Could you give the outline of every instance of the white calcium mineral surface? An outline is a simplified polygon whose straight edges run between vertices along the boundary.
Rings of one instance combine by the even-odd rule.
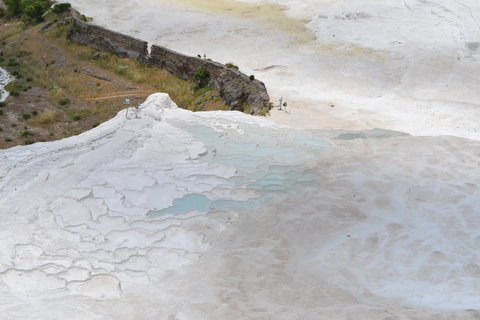
[[[0,150],[0,320],[145,320],[260,319],[264,320],[399,319],[480,319],[480,199],[480,62],[480,3],[473,0],[450,1],[298,0],[257,1],[207,0],[71,0],[72,4],[99,24],[190,55],[206,53],[208,58],[237,64],[241,70],[265,82],[274,102],[282,96],[289,104],[286,111],[272,110],[271,118],[252,117],[238,112],[191,112],[180,109],[164,94],[151,95],[136,114],[133,110],[120,112],[115,118],[86,133],[59,141]]]
[[[7,71],[0,67],[0,102],[4,102],[9,95],[9,92],[5,90],[5,86],[6,86],[14,79]]]
[[[479,317],[480,293],[480,223],[479,218],[480,142],[454,137],[417,137],[381,129],[362,131],[330,130],[300,131],[237,112],[192,112],[179,109],[164,93],[149,96],[138,113],[121,111],[115,118],[84,134],[59,141],[15,147],[0,152],[0,308],[3,319],[347,319],[474,319]]]

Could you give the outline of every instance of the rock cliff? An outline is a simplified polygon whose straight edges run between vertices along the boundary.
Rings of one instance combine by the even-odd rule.
[[[270,108],[269,97],[264,83],[248,76],[237,70],[216,62],[196,57],[187,56],[158,45],[152,45],[150,56],[148,52],[148,43],[144,41],[86,22],[78,11],[72,10],[72,21],[73,27],[68,34],[68,39],[88,46],[94,49],[113,53],[121,57],[127,57],[135,59],[143,63],[165,69],[174,75],[188,81],[195,81],[194,76],[196,71],[203,69],[210,74],[209,85],[217,89],[224,101],[232,110],[236,110],[251,114],[266,114]]]

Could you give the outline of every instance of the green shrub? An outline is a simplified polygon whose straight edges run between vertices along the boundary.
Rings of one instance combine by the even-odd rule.
[[[4,1],[7,6],[6,15],[12,17],[22,17],[26,21],[35,23],[43,21],[43,15],[48,9],[51,3],[51,0],[6,0]]]
[[[4,111],[2,110],[0,110],[0,115],[1,117],[4,113]]]
[[[10,138],[5,138],[4,141],[6,142],[10,142],[13,140]]]
[[[4,8],[0,8],[0,18],[3,18],[6,14],[6,12]]]
[[[58,3],[53,6],[52,11],[53,12],[57,14],[60,14],[65,12],[71,8],[71,4],[69,3]]]
[[[269,102],[270,103],[265,104],[261,110],[260,109],[259,115],[262,116],[267,116],[272,108],[274,107],[273,103]]]
[[[239,70],[239,67],[234,64],[230,62],[226,64],[226,67],[229,68]]]
[[[7,6],[7,9],[6,14],[9,16],[18,16],[20,15],[22,11],[21,4],[21,0],[4,0],[4,2]]]
[[[207,86],[210,81],[210,75],[208,71],[206,69],[202,68],[195,71],[194,75],[194,79],[197,84],[197,89],[203,88],[203,87]]]
[[[254,75],[250,75],[249,78],[251,81],[255,80],[255,76]]]
[[[0,102],[0,108],[2,108],[6,106],[7,104],[5,101],[4,102]]]
[[[5,87],[6,90],[11,92],[14,91],[21,91],[23,89],[23,85],[22,82],[18,81],[12,81],[6,86]]]
[[[32,111],[32,116],[37,116],[38,115],[38,111]]]
[[[34,133],[27,130],[26,130],[21,133],[21,137],[28,137],[34,135]]]
[[[16,59],[10,58],[7,65],[10,67],[17,67],[21,65],[15,60]]]
[[[79,121],[91,115],[91,111],[85,108],[81,108],[83,109],[72,109],[67,111],[67,113],[72,120],[75,121]]]
[[[5,88],[8,92],[9,91],[11,96],[18,97],[23,89],[23,85],[21,82],[17,81],[12,81],[14,82],[10,82]]]
[[[202,88],[195,91],[195,97],[199,97],[212,90],[213,90],[215,89],[207,85]]]
[[[23,119],[26,120],[30,119],[31,117],[31,115],[26,113],[23,114]]]
[[[253,108],[248,104],[243,104],[242,107],[244,113],[251,114],[253,113]]]
[[[27,3],[30,2],[30,4],[25,4],[23,10],[22,9],[23,13],[24,20],[28,21],[26,22],[37,23],[43,21],[43,15],[48,9],[48,4],[46,1],[42,1],[36,0],[38,1],[23,1],[23,3]]]
[[[62,106],[65,106],[71,103],[71,100],[67,98],[63,98],[59,100],[59,104]]]

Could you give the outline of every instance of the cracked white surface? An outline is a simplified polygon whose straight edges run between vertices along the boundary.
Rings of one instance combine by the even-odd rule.
[[[126,119],[124,113],[84,134],[60,141],[22,146],[0,151],[0,306],[2,319],[217,319],[384,319],[474,319],[479,317],[480,291],[479,221],[480,146],[478,142],[452,137],[413,137],[389,131],[378,130],[362,132],[331,131],[303,132],[281,127],[265,120],[234,112],[193,113],[178,109],[165,94],[155,94],[143,104],[139,119]]]
[[[0,67],[0,102],[3,102],[9,95],[8,91],[7,91],[4,89],[7,84],[14,80],[13,76],[10,75],[7,71]]]

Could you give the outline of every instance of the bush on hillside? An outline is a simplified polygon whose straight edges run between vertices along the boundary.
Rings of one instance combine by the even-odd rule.
[[[27,22],[36,23],[43,21],[43,15],[48,9],[48,4],[43,1],[36,1],[38,2],[34,2],[27,6],[23,8],[23,17]]]
[[[6,0],[4,1],[7,6],[6,15],[9,17],[20,17],[27,22],[32,23],[37,23],[43,21],[43,16],[49,8],[51,4],[51,0]]]
[[[6,12],[7,16],[9,16],[16,17],[21,15],[22,11],[21,4],[21,0],[4,0],[5,5],[6,3],[7,8]]]
[[[55,14],[60,14],[65,12],[71,8],[71,4],[69,3],[57,3],[59,4],[55,4],[52,8],[52,12],[57,13]]]
[[[71,103],[71,100],[67,98],[63,97],[65,98],[63,98],[59,100],[59,104],[62,106],[65,106]]]
[[[194,79],[197,84],[197,89],[200,89],[206,87],[210,81],[210,75],[208,71],[206,69],[202,68],[195,71],[194,75]]]
[[[226,64],[226,67],[229,68],[239,70],[239,67],[234,64],[230,62]]]

